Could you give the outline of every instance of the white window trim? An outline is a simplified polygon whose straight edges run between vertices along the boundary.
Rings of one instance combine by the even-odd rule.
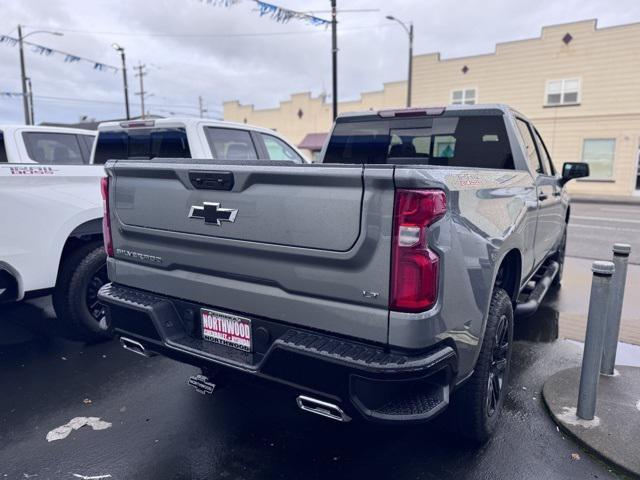
[[[453,93],[457,91],[462,91],[463,93],[463,97],[462,99],[464,103],[465,95],[465,91],[468,90],[475,90],[474,104],[478,104],[479,93],[478,92],[478,88],[474,86],[469,86],[467,87],[461,87],[455,88],[450,91],[450,104],[453,105]],[[454,104],[457,105],[467,105],[469,104],[462,103],[460,104]]]
[[[580,105],[582,98],[582,81],[581,77],[570,77],[568,78],[563,78],[551,79],[547,80],[545,84],[545,88],[543,100],[543,105],[546,107],[552,107],[571,106]],[[564,84],[568,81],[577,81],[578,83],[577,99],[575,102],[567,103],[563,103],[562,100],[564,96]],[[553,82],[561,82],[561,89],[560,93],[561,97],[561,103],[548,103],[548,96],[549,84]]]
[[[616,182],[615,170],[617,158],[618,145],[619,145],[618,139],[615,137],[582,137],[582,143],[580,159],[581,162],[585,162],[584,157],[584,149],[586,141],[595,140],[613,140],[614,144],[612,164],[611,172],[612,172],[610,177],[587,177],[579,180],[583,181],[604,182],[612,181]]]

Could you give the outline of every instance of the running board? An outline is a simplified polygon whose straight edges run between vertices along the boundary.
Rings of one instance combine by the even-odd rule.
[[[542,275],[535,283],[535,287],[531,291],[523,302],[518,303],[514,312],[515,316],[520,317],[527,317],[533,315],[538,309],[541,303],[548,291],[555,277],[559,271],[559,263],[555,261],[549,261],[542,269]]]

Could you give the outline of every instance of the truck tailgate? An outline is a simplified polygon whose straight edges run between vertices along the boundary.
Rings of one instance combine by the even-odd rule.
[[[392,167],[366,168],[359,166],[300,165],[275,166],[257,162],[250,164],[215,164],[190,160],[188,164],[157,160],[150,162],[119,161],[107,164],[110,181],[111,215],[115,260],[109,276],[115,282],[200,303],[204,305],[381,342],[387,342],[390,250],[394,190]]]

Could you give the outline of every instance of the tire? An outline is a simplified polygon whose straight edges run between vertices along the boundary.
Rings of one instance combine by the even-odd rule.
[[[511,360],[511,354],[513,339],[513,309],[511,300],[505,290],[495,286],[492,296],[485,333],[480,353],[472,376],[454,396],[453,401],[454,413],[459,434],[474,443],[480,444],[486,442],[496,429],[506,393],[506,388]]]
[[[53,306],[59,320],[68,324],[76,336],[87,342],[94,342],[113,337],[113,331],[107,320],[104,309],[97,301],[97,290],[108,281],[106,269],[106,256],[101,242],[90,242],[79,247],[65,258],[61,267],[53,296]]]
[[[560,287],[561,285],[564,267],[566,248],[567,235],[568,225],[565,225],[562,239],[557,251],[552,258],[559,263],[559,269],[557,274],[554,278],[551,285],[555,287]]]

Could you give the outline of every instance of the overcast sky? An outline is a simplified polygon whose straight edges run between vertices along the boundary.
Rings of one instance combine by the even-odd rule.
[[[63,31],[64,36],[34,34],[29,41],[120,67],[120,57],[110,46],[115,41],[127,49],[130,91],[137,92],[139,88],[131,67],[141,61],[149,67],[144,86],[152,95],[147,100],[149,111],[158,114],[197,114],[198,95],[202,95],[212,117],[221,117],[222,101],[237,99],[260,108],[277,106],[278,101],[287,99],[290,93],[308,91],[318,94],[331,89],[330,30],[293,20],[285,25],[258,15],[254,1],[244,0],[232,7],[217,7],[195,0],[56,0],[2,1],[0,19],[0,33],[16,37],[17,24],[25,25],[25,34],[38,28]],[[338,8],[346,11],[339,14],[339,100],[358,98],[359,92],[380,89],[383,82],[405,80],[407,36],[400,26],[385,19],[388,13],[415,24],[415,54],[439,51],[446,58],[492,52],[497,42],[537,37],[542,26],[597,17],[599,27],[640,21],[640,0],[536,0],[405,0],[401,1],[365,0],[338,0]],[[88,62],[64,63],[64,56],[39,54],[26,47],[26,69],[33,82],[36,123],[43,121],[74,122],[84,115],[101,120],[124,116],[121,72],[97,71]],[[18,47],[2,43],[0,47],[0,92],[20,92]],[[306,11],[317,10],[317,16],[328,18],[329,0],[269,0],[287,8]],[[14,123],[23,121],[21,100],[0,95],[0,123]],[[132,114],[140,113],[139,96],[131,95]],[[356,9],[378,9],[371,12],[347,12]]]

